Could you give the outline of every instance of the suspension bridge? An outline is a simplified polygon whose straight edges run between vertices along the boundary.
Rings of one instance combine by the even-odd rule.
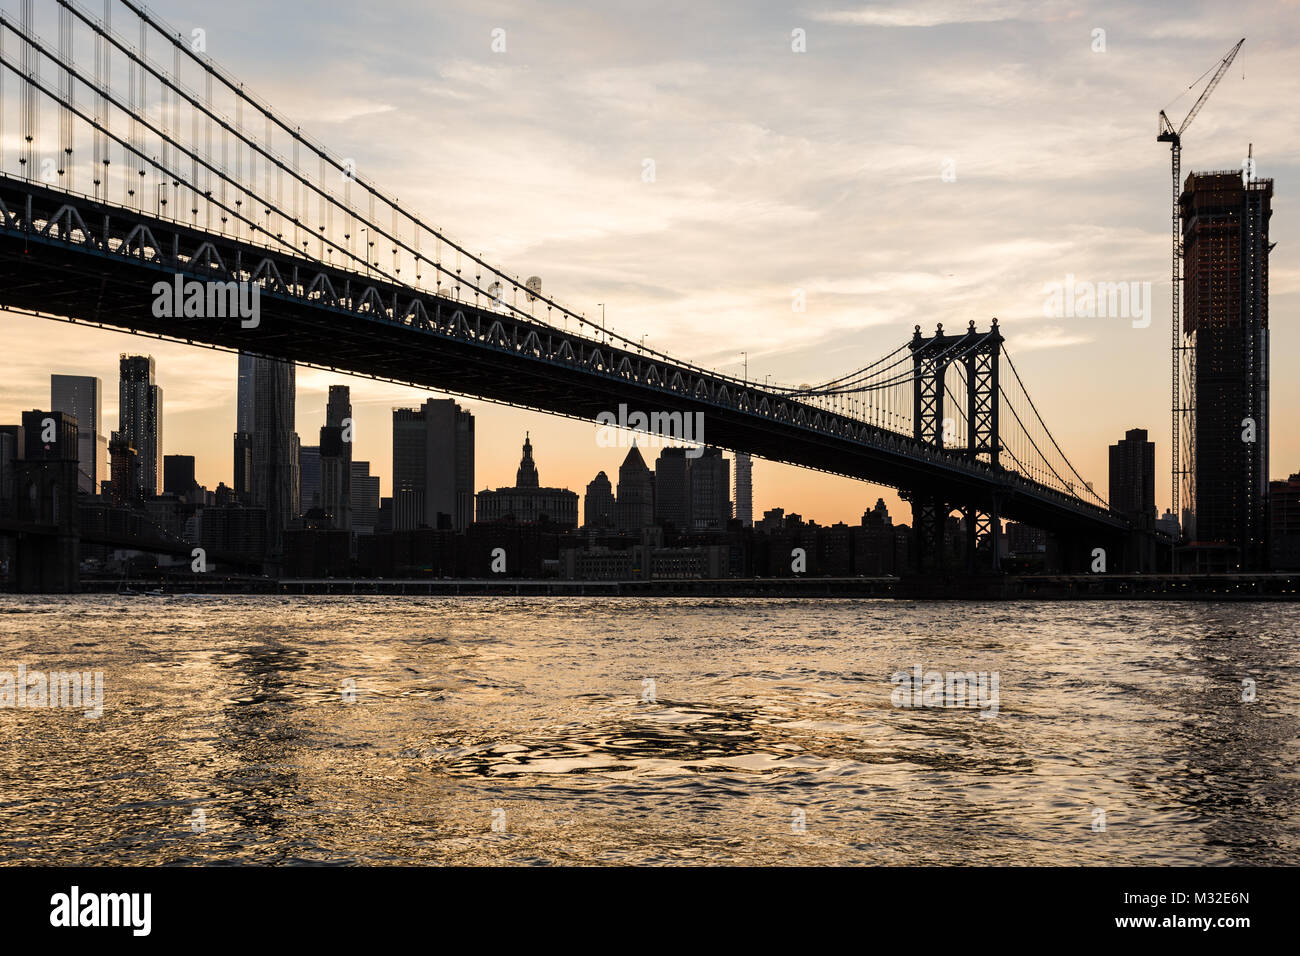
[[[354,166],[281,116],[203,52],[194,32],[178,29],[131,0],[107,0],[96,11],[75,0],[20,0],[0,17],[0,307],[17,312],[252,354],[588,420],[623,404],[649,412],[704,414],[709,445],[897,488],[912,507],[916,565],[925,570],[942,561],[945,522],[954,511],[964,514],[972,562],[980,545],[994,568],[1001,520],[1012,519],[1046,530],[1077,556],[1100,546],[1119,556],[1133,530],[1081,477],[1038,412],[996,326],[913,331],[895,350],[862,368],[814,386],[776,386],[718,373],[607,331],[531,283],[478,257],[357,173]],[[255,322],[230,310],[157,315],[155,286],[182,282],[256,284],[261,308]]]

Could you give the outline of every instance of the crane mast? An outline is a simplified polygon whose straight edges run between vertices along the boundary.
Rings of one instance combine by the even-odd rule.
[[[1184,518],[1191,514],[1195,499],[1196,432],[1193,417],[1195,409],[1195,365],[1194,346],[1185,342],[1182,334],[1181,307],[1183,250],[1180,222],[1180,180],[1182,135],[1199,112],[1245,42],[1243,37],[1220,60],[1212,77],[1180,125],[1175,129],[1164,110],[1160,111],[1157,141],[1171,143],[1171,185],[1172,199],[1171,232],[1171,483],[1172,513]],[[1180,432],[1186,436],[1186,447],[1180,461]]]

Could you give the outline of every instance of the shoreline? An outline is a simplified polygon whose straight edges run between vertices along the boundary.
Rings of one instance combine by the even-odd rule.
[[[1300,601],[1300,573],[1270,574],[1166,575],[1015,575],[993,576],[715,579],[604,581],[574,581],[555,579],[286,579],[224,578],[202,581],[189,577],[171,581],[143,579],[129,583],[144,598],[149,590],[160,588],[165,596],[191,594],[262,594],[312,596],[321,595],[483,597],[667,597],[871,599],[916,600],[1125,600]],[[119,593],[123,584],[120,580],[83,581],[81,593]]]

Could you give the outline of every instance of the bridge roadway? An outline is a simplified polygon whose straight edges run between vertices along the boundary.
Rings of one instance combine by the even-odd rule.
[[[709,445],[893,487],[906,493],[937,494],[954,508],[970,505],[988,511],[996,498],[999,516],[1068,535],[1088,545],[1122,537],[1129,525],[1112,513],[1007,470],[965,458],[960,449],[944,449],[686,363],[613,346],[536,321],[323,264],[293,251],[238,239],[12,177],[0,176],[0,307],[190,343],[235,350],[588,420],[626,403],[630,411],[704,413],[704,438]],[[238,318],[158,318],[153,315],[153,286],[178,274],[202,281],[261,281],[259,325],[245,329]]]

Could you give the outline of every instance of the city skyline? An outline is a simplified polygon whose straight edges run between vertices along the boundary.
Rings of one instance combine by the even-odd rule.
[[[529,14],[511,15],[507,52],[493,55],[485,37],[494,24],[478,14],[456,16],[451,36],[440,36],[441,15],[401,5],[389,14],[432,38],[436,55],[420,107],[389,80],[413,63],[352,58],[345,100],[325,82],[317,99],[290,82],[339,43],[353,10],[306,28],[270,60],[210,29],[210,53],[357,159],[359,166],[470,244],[523,273],[542,274],[547,291],[593,317],[606,302],[609,326],[672,353],[729,372],[795,383],[830,378],[922,326],[998,316],[1047,417],[1088,480],[1106,485],[1106,447],[1131,427],[1149,430],[1159,462],[1168,462],[1166,152],[1154,140],[1154,115],[1221,54],[1246,11],[1183,14],[1176,37],[1131,12],[1098,8],[1092,22],[1059,6],[1004,5],[976,17],[933,3],[917,8],[813,9],[802,15],[683,10],[685,29],[634,50],[612,25],[601,32],[613,47],[548,52],[553,27]],[[1295,131],[1251,91],[1295,88],[1281,56],[1298,31],[1289,13],[1247,44],[1187,141],[1184,170],[1238,169],[1252,142],[1260,174],[1277,180],[1272,281],[1274,409],[1269,479],[1283,479],[1300,465],[1300,439],[1287,414],[1299,401],[1296,268],[1287,261],[1298,235],[1292,190],[1300,149]],[[110,377],[104,357],[123,351],[152,352],[176,423],[161,452],[194,454],[200,483],[226,482],[235,356],[7,313],[4,339],[14,371],[0,387],[0,414],[6,421],[37,405],[49,371]],[[316,433],[329,384],[354,386],[359,456],[388,461],[387,413],[437,394],[302,368],[300,436]],[[611,469],[585,424],[463,399],[490,435],[525,432],[569,452],[550,467],[553,482],[580,491],[597,471]],[[882,492],[874,486],[763,461],[753,511],[796,505],[818,521],[848,520]],[[909,75],[909,93],[945,120],[932,129],[909,124],[880,143],[859,132],[890,100],[875,98],[865,119],[851,93],[827,97],[827,76],[840,73],[902,95],[889,65],[921,54],[945,56],[944,64]],[[1151,281],[1148,328],[1115,318],[1057,320],[1044,317],[1045,287],[1069,276],[1081,282]],[[466,133],[446,156],[377,155],[371,145],[398,122],[455,125]],[[612,148],[599,155],[584,145],[585,128],[543,107],[548,127],[528,118],[550,92],[589,104]],[[534,166],[504,165],[479,148],[507,123]],[[730,67],[774,70],[775,95],[735,97]],[[509,473],[516,442],[485,440],[478,456],[485,473]],[[176,23],[206,22],[205,7],[178,2],[168,12]],[[720,132],[706,121],[725,95],[734,121]],[[618,265],[602,270],[582,265],[597,245]],[[1170,503],[1167,469],[1156,468],[1160,511]],[[795,106],[814,88],[823,107],[810,115]],[[657,159],[654,183],[641,181],[644,158]],[[806,52],[790,49],[793,29],[806,30]],[[718,50],[698,42],[706,34],[728,38]],[[626,102],[644,105],[654,123],[647,125]],[[795,289],[803,289],[805,312],[791,311]],[[610,212],[589,212],[589,189]],[[529,94],[510,106],[511,96],[527,78]],[[612,50],[632,58],[615,70]],[[742,328],[748,355],[732,344]],[[116,417],[110,388],[104,416]],[[706,128],[719,142],[700,147]]]

